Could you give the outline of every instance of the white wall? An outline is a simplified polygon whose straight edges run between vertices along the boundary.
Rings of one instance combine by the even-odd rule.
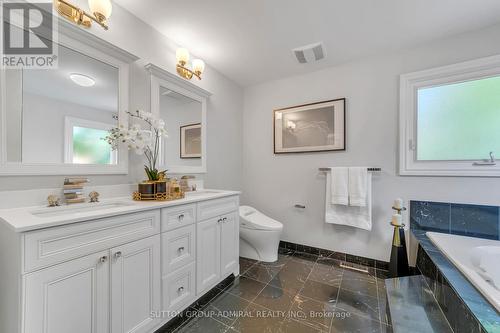
[[[241,135],[243,100],[243,92],[242,88],[207,65],[202,81],[192,80],[193,84],[198,84],[213,94],[210,98],[208,104],[208,132],[207,149],[208,153],[207,164],[208,173],[203,177],[207,186],[214,188],[241,189],[241,164],[242,160],[241,147],[242,139]],[[149,76],[143,66],[151,62],[175,74],[175,45],[163,35],[119,6],[114,3],[113,13],[109,21],[110,29],[106,31],[94,24],[90,31],[101,38],[138,56],[140,60],[131,65],[130,76],[130,110],[141,109],[150,110],[150,83]],[[0,177],[0,190],[44,188],[52,188],[61,186],[64,175],[59,176],[9,177]],[[93,185],[120,184],[134,182],[144,179],[143,160],[132,153],[130,157],[130,170],[128,175],[119,175],[93,176],[89,177]],[[88,3],[84,0],[78,0],[73,2],[87,9]]]
[[[384,260],[389,260],[392,232],[388,223],[392,214],[391,205],[394,198],[448,201],[500,205],[500,178],[397,177],[399,78],[400,74],[500,53],[498,38],[500,34],[500,25],[485,30],[466,34],[390,55],[377,56],[320,71],[245,88],[243,126],[243,203],[252,205],[285,224],[282,240]],[[331,99],[347,97],[346,115],[347,119],[347,151],[343,152],[273,155],[272,109]],[[325,176],[318,173],[318,168],[330,166],[370,166],[381,167],[383,171],[373,176],[373,230],[369,232],[342,226],[325,225],[324,218]],[[303,211],[292,208],[296,202],[308,207]]]

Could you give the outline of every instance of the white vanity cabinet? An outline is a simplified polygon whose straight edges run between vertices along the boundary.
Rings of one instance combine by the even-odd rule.
[[[110,253],[111,280],[111,333],[148,332],[156,326],[159,321],[151,316],[152,311],[156,311],[161,308],[160,234],[113,248]]]
[[[23,279],[24,315],[22,319],[23,327],[23,332],[65,333],[70,332],[89,332],[103,333],[108,332],[109,286],[110,267],[108,258],[109,254],[107,250],[63,263],[25,275]]]
[[[231,274],[239,275],[239,216],[238,212],[239,204],[238,195],[216,199],[201,201],[194,205],[186,205],[162,209],[162,262],[163,306],[164,310],[174,314],[189,305],[198,297],[202,295]]]
[[[230,197],[203,202],[198,205],[198,217],[202,217],[206,219],[197,224],[197,293],[200,295],[212,288],[224,278],[233,273],[238,274],[239,266],[238,262],[239,254],[239,214],[238,212],[239,202],[237,197]]]
[[[133,332],[149,332],[157,323],[151,316],[151,311],[161,309],[160,262],[160,221],[159,210],[149,212],[115,217],[94,221],[31,232],[24,235],[25,249],[38,248],[40,262],[47,256],[53,261],[61,263],[23,275],[23,297],[25,305],[23,332],[65,333],[70,332],[110,332],[114,333]],[[69,252],[77,255],[101,247],[107,247],[102,251],[75,259],[67,257]],[[25,251],[25,258],[34,258],[32,251]],[[119,245],[124,239],[138,239],[134,241]],[[149,237],[140,239],[145,234],[154,234]],[[27,267],[38,267],[35,263]],[[119,246],[109,247],[115,244]]]
[[[36,226],[27,230],[25,221],[20,231],[16,231],[16,224],[8,221],[6,216],[0,213],[0,333],[152,333],[210,289],[232,274],[239,275],[239,223],[238,216],[239,198],[237,192],[221,193],[204,198],[200,195],[195,200],[161,203],[154,203],[150,206],[141,206],[106,217],[45,227]]]

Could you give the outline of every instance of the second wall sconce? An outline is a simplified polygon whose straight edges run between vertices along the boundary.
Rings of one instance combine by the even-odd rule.
[[[178,48],[176,52],[177,66],[177,73],[182,77],[189,80],[195,75],[201,81],[201,76],[205,68],[205,64],[204,64],[203,60],[197,59],[193,59],[192,64],[192,69],[188,68],[187,65],[190,57],[188,49],[182,48]]]

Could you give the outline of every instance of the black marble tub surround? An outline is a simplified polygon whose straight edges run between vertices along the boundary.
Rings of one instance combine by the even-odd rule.
[[[413,235],[419,243],[417,258],[417,267],[421,272],[455,333],[500,333],[500,315],[496,310],[453,264],[433,244],[426,235],[426,230],[418,230],[412,230]]]
[[[500,240],[500,207],[494,206],[449,203],[420,201],[410,201],[410,226],[412,230],[421,230],[441,232],[466,236]]]

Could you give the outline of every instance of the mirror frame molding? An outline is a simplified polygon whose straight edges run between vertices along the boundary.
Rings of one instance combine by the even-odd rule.
[[[119,72],[118,111],[120,124],[128,127],[128,118],[125,112],[129,106],[129,65],[140,58],[64,20],[58,18],[58,44],[64,46],[117,68]],[[0,68],[0,176],[43,175],[91,175],[128,174],[128,152],[126,148],[118,148],[118,163],[114,165],[51,163],[35,163],[7,162],[6,128],[5,77],[5,70]]]
[[[201,133],[202,147],[201,166],[191,166],[169,165],[165,160],[163,150],[160,156],[160,169],[168,169],[168,173],[177,174],[202,174],[207,172],[207,100],[212,94],[188,81],[177,76],[153,64],[149,63],[145,67],[150,74],[151,84],[151,111],[155,116],[159,117],[160,113],[160,87],[165,87],[200,102],[202,106]]]

